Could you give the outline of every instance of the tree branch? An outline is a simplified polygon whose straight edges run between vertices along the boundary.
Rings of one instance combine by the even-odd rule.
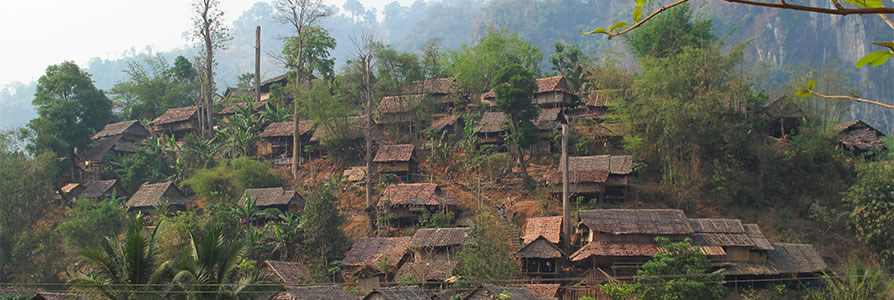
[[[885,14],[880,13],[878,14],[893,30],[894,28],[894,22],[891,21]]]
[[[790,4],[783,1],[779,3],[771,3],[747,0],[725,0],[723,1],[734,3],[775,8],[796,10],[803,11],[820,13],[837,15],[868,14],[894,14],[894,8],[839,8],[820,8],[816,7]]]
[[[611,37],[615,37],[621,35],[634,29],[646,22],[650,19],[666,10],[684,3],[688,2],[690,0],[681,0],[661,7],[646,17],[623,30],[616,33],[606,33]]]
[[[851,96],[844,96],[824,95],[814,91],[809,90],[810,94],[823,98],[830,99],[845,99],[854,101],[859,102],[867,103],[884,107],[894,109],[894,105],[879,102],[871,100],[859,98]]]

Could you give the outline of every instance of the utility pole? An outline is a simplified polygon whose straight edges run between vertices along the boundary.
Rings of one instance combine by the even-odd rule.
[[[367,100],[366,119],[365,121],[366,125],[365,131],[366,141],[366,173],[367,177],[366,184],[366,208],[369,219],[369,231],[370,235],[372,237],[376,228],[375,223],[375,212],[372,205],[372,180],[371,176],[372,172],[372,157],[371,153],[372,143],[371,137],[372,115],[372,93],[370,83],[370,73],[371,55],[366,55],[363,60],[365,70],[364,75],[364,80],[366,84],[366,96]]]
[[[569,165],[567,153],[568,135],[568,124],[561,124],[562,134],[562,159],[561,163],[562,171],[562,204],[563,208],[562,232],[564,241],[564,245],[567,250],[570,246],[571,228],[570,207],[569,200],[568,173]]]
[[[255,102],[260,102],[260,59],[261,55],[260,44],[260,37],[261,27],[257,25],[256,29],[255,60],[255,90],[254,88],[255,97],[254,98]]]

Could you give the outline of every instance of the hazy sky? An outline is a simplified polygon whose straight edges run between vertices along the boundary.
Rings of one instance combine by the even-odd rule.
[[[46,67],[67,60],[72,60],[84,67],[90,58],[96,57],[109,58],[119,57],[133,47],[139,52],[150,46],[155,50],[162,51],[183,46],[188,42],[184,37],[184,33],[190,30],[191,23],[190,0],[0,0],[0,52],[0,87],[11,81],[31,82],[44,73]],[[270,0],[220,0],[229,24],[256,2]],[[395,0],[360,0],[367,7],[374,7],[381,13],[385,5]],[[323,0],[340,8],[345,0]],[[406,6],[414,0],[396,0]]]

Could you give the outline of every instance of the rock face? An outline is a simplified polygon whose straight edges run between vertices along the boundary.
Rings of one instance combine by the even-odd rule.
[[[872,42],[893,40],[894,30],[886,25],[882,19],[875,15],[857,16],[842,16],[758,7],[714,1],[699,8],[700,16],[713,18],[718,36],[723,37],[729,30],[734,30],[726,41],[730,44],[753,39],[746,49],[745,66],[754,69],[760,67],[772,69],[771,80],[776,79],[778,84],[783,84],[790,79],[800,77],[806,73],[808,68],[820,70],[824,73],[834,72],[850,82],[833,83],[819,90],[848,95],[854,89],[859,96],[887,103],[894,103],[894,68],[889,64],[879,67],[864,67],[856,70],[854,63],[867,54],[884,48],[870,44]],[[891,133],[894,128],[894,110],[856,102],[843,119],[864,119],[885,133]],[[811,0],[804,4],[816,7],[831,7],[831,2],[822,0]]]

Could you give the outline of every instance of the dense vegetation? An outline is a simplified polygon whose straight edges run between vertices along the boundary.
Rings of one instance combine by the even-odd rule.
[[[279,290],[275,285],[253,287],[273,280],[258,268],[265,259],[300,261],[310,267],[312,283],[339,282],[343,258],[353,236],[402,233],[379,211],[379,231],[365,232],[349,225],[348,218],[366,215],[350,204],[358,189],[340,178],[341,167],[359,162],[364,150],[349,139],[356,129],[351,117],[359,115],[365,88],[371,89],[374,103],[422,79],[453,76],[463,94],[474,96],[494,86],[496,108],[510,117],[504,125],[517,149],[518,161],[492,146],[478,146],[476,119],[491,107],[457,105],[449,112],[467,122],[456,137],[426,132],[431,122],[431,106],[419,105],[406,135],[394,128],[390,134],[422,146],[428,156],[420,167],[435,180],[468,187],[475,173],[486,191],[517,177],[512,168],[519,164],[525,189],[517,189],[514,196],[541,201],[546,211],[551,206],[544,187],[528,180],[526,164],[550,165],[555,158],[526,158],[524,150],[538,134],[533,124],[540,112],[530,101],[544,56],[537,44],[507,30],[489,29],[476,44],[454,45],[431,39],[421,53],[403,51],[397,44],[370,44],[375,59],[371,83],[364,82],[363,63],[352,58],[337,70],[329,59],[336,42],[325,29],[313,29],[305,72],[309,87],[280,86],[263,112],[247,109],[222,123],[213,135],[191,134],[178,143],[169,137],[152,137],[136,145],[136,154],[105,157],[102,178],[117,178],[129,194],[145,182],[173,181],[198,200],[200,209],[178,213],[160,205],[152,216],[128,213],[117,195],[104,199],[68,199],[56,196],[60,186],[73,179],[75,149],[85,149],[92,135],[109,121],[135,119],[149,121],[166,108],[191,104],[198,91],[187,61],[177,58],[171,67],[162,56],[129,67],[128,78],[114,86],[112,100],[93,86],[90,75],[70,61],[50,67],[39,81],[33,101],[40,113],[25,129],[5,133],[0,141],[0,282],[65,283],[76,291],[117,300],[146,295],[160,298],[213,293],[225,299]],[[752,220],[771,230],[778,241],[818,243],[839,267],[856,258],[867,265],[884,268],[892,262],[893,168],[884,153],[853,154],[840,149],[830,125],[842,120],[837,109],[848,106],[814,99],[791,100],[806,111],[800,135],[779,140],[765,136],[769,123],[762,111],[770,99],[758,75],[742,68],[746,45],[728,43],[712,34],[712,21],[692,19],[688,6],[678,7],[631,35],[627,44],[639,67],[635,73],[609,57],[588,58],[578,45],[552,42],[551,71],[570,77],[578,93],[605,92],[613,96],[607,121],[623,125],[625,136],[621,151],[636,156],[641,192],[637,205],[680,208],[701,216],[718,215]],[[687,241],[674,243],[661,239],[664,250],[643,266],[632,285],[604,286],[606,293],[623,299],[632,292],[647,298],[721,298],[726,292],[704,255]],[[457,255],[459,283],[469,286],[483,282],[515,279],[517,269],[501,226],[511,226],[492,215],[501,200],[487,200],[466,224],[473,225],[469,240]],[[268,123],[290,120],[294,110],[328,133],[317,149],[307,149],[309,164],[296,174],[287,174],[254,155],[258,135]],[[303,212],[258,211],[250,202],[236,205],[245,188],[284,186],[295,188],[307,201]],[[812,296],[846,293],[850,286],[865,286],[858,295],[884,295],[887,274],[863,270],[863,281],[829,277],[830,287]],[[448,225],[460,222],[452,214],[425,215],[420,226]],[[572,141],[575,154],[590,154],[594,141],[578,135]],[[351,18],[366,19],[363,9],[354,9]],[[580,120],[582,127],[599,125],[600,120]],[[295,56],[287,39],[283,56]],[[515,2],[493,1],[490,10]],[[397,180],[383,175],[379,183]],[[841,249],[859,241],[864,246]],[[680,274],[694,275],[681,278],[665,277]]]

